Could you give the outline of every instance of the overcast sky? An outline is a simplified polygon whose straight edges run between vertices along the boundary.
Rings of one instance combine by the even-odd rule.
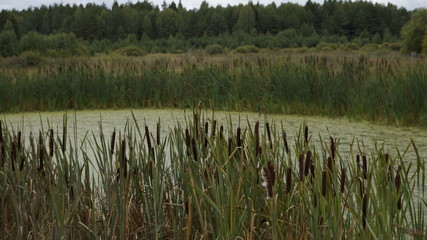
[[[14,8],[20,10],[25,9],[29,7],[37,7],[43,5],[50,5],[55,3],[72,4],[85,4],[90,2],[94,2],[98,4],[104,3],[110,7],[115,0],[0,0],[0,9],[12,9]],[[392,1],[388,0],[373,0],[371,1],[386,4],[390,2],[400,7],[404,7],[410,10],[412,10],[416,8],[427,7],[427,0],[396,0]],[[247,3],[247,0],[208,0],[209,5],[214,6],[219,4],[225,6],[228,4],[235,5],[242,3]],[[199,7],[202,0],[181,0],[182,4],[188,9],[197,8]],[[291,2],[298,3],[304,5],[307,0],[286,0],[282,1],[278,0],[274,0],[278,4],[285,2]],[[273,0],[253,0],[252,2],[256,3],[267,4],[271,3]],[[163,0],[150,0],[148,1],[160,6]],[[137,2],[139,0],[118,0],[119,3],[133,2]],[[323,3],[324,0],[311,0],[315,2]],[[171,0],[166,0],[167,4],[173,1]],[[174,1],[178,3],[179,0]]]

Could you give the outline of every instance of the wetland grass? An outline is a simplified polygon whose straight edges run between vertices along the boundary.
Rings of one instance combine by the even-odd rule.
[[[322,143],[321,148],[316,147],[309,136],[308,128],[301,127],[293,144],[289,145],[284,129],[272,124],[258,122],[253,126],[240,124],[236,129],[230,124],[216,127],[217,121],[196,113],[192,119],[187,119],[184,125],[178,124],[160,139],[159,123],[154,137],[146,125],[142,130],[135,122],[126,124],[124,130],[112,132],[111,139],[106,139],[100,122],[99,134],[91,133],[93,137],[78,142],[63,129],[62,133],[51,130],[41,132],[37,141],[32,133],[23,133],[17,144],[17,134],[13,127],[0,123],[0,137],[4,162],[0,170],[0,235],[6,239],[241,239],[426,239],[426,204],[423,198],[426,184],[423,160],[407,162],[404,153],[417,149],[415,143],[410,143],[405,151],[394,156],[381,150],[374,150],[370,153],[361,153],[359,149],[340,154],[338,139]],[[19,172],[15,168],[18,159],[22,159]],[[49,155],[44,143],[48,142]],[[209,135],[209,122],[212,130]]]
[[[129,58],[112,60],[107,58],[71,58],[51,64],[28,68],[8,68],[0,67],[0,112],[61,110],[65,109],[144,108],[190,108],[200,102],[203,107],[227,110],[240,110],[275,113],[340,116],[399,125],[427,125],[427,80],[426,59],[419,59],[380,57],[321,55],[257,55],[255,56],[232,56],[219,59],[207,58],[200,61],[184,56],[171,59]]]

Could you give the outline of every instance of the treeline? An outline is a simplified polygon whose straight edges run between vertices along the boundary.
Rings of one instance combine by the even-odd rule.
[[[14,10],[3,10],[0,14],[0,51],[3,56],[17,55],[25,51],[45,51],[50,50],[52,54],[91,54],[99,52],[108,52],[121,47],[136,45],[150,52],[176,52],[202,48],[212,44],[217,44],[227,48],[234,48],[244,45],[254,45],[260,48],[314,47],[323,42],[342,44],[352,42],[361,46],[370,43],[396,42],[399,38],[401,29],[410,19],[411,12],[390,3],[386,5],[363,1],[346,1],[326,0],[322,5],[309,0],[304,6],[290,3],[262,5],[250,2],[246,5],[230,6],[212,6],[203,1],[198,9],[185,9],[180,2],[163,3],[160,7],[147,1],[134,3],[119,4],[116,2],[111,6],[91,4],[84,5],[58,5],[35,7],[20,11]]]

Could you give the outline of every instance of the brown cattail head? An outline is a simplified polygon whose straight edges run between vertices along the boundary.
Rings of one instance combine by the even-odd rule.
[[[322,171],[322,196],[324,196],[325,198],[327,191],[327,173],[326,171]]]
[[[215,137],[216,133],[216,129],[217,121],[215,120],[213,120],[211,133],[212,137]]]
[[[366,227],[367,207],[368,209],[368,195],[367,193],[363,195],[362,212],[362,221],[363,229],[367,228]]]
[[[158,122],[157,121],[156,134],[157,132],[156,137],[156,144],[159,146],[161,142],[161,131],[160,118]]]
[[[306,147],[308,144],[308,126],[305,126],[304,133],[304,141]]]
[[[150,134],[148,126],[145,126],[145,134],[147,142],[147,147],[149,151],[150,151],[150,150],[152,147],[151,141]]]
[[[267,192],[268,198],[270,198],[273,196],[272,185],[273,187],[273,182],[271,174],[268,168],[267,167],[263,167],[261,170],[261,174],[262,180],[263,181],[262,186],[266,188]]]
[[[368,173],[367,167],[368,169],[367,164],[367,159],[366,155],[363,155],[362,157],[363,167],[362,165],[363,169],[364,177],[366,180],[368,175],[367,171]]]
[[[191,142],[190,133],[189,135],[189,130],[187,129],[185,129],[185,143],[188,149],[190,146]]]
[[[64,152],[65,154],[66,149],[67,131],[67,118],[65,114],[63,117],[63,131],[62,146],[61,145],[62,149],[61,148],[63,154]]]
[[[340,187],[341,193],[344,193],[345,188],[346,174],[346,168],[343,168],[341,171]]]
[[[310,168],[311,178],[314,179],[315,175],[315,167],[313,161],[311,161]]]
[[[127,168],[126,151],[126,143],[125,139],[123,139],[121,145],[120,164],[121,163],[120,165],[123,170],[123,175],[126,179],[127,175]]]
[[[271,133],[270,127],[268,122],[266,122],[266,124],[267,136],[270,144],[270,148],[272,148],[272,144]]]
[[[192,148],[194,161],[198,161],[198,157],[197,150],[196,142],[195,138],[192,138]]]
[[[16,144],[13,140],[11,148],[11,157],[12,171],[15,171],[16,155]]]
[[[401,210],[402,206],[401,199],[400,188],[401,190],[401,171],[402,167],[403,166],[399,165],[398,171],[397,171],[395,180],[395,184],[398,196],[398,205],[397,203],[398,210]]]
[[[239,126],[237,129],[237,135],[236,139],[237,143],[237,147],[240,147],[238,148],[242,147],[241,136],[241,129]]]
[[[21,138],[22,140],[22,135],[21,131],[18,131],[17,142],[18,146],[17,146],[19,151],[20,149],[21,151],[22,146],[22,142]]]
[[[55,130],[51,129],[49,131],[49,156],[52,157],[53,157],[54,153],[54,131]]]
[[[360,177],[358,177],[359,182],[360,194],[361,199],[365,193],[364,190],[364,180]]]
[[[276,175],[275,172],[274,164],[270,161],[268,161],[268,168],[271,178],[272,185],[274,186],[275,182]]]
[[[330,141],[331,147],[330,145],[331,149],[331,153],[332,159],[335,159],[336,151],[336,147],[335,140],[331,137],[330,136]]]
[[[299,157],[299,175],[300,181],[303,181],[304,177],[304,154],[300,154]]]
[[[44,146],[42,134],[43,133],[39,132],[39,159],[40,163],[39,167],[39,171],[42,171],[44,167]]]
[[[385,163],[388,163],[389,161],[389,154],[387,153],[385,153],[384,156]]]
[[[254,133],[255,139],[255,154],[257,157],[260,153],[259,150],[260,144],[259,127],[259,121],[257,121],[255,125]]]
[[[0,144],[3,144],[4,141],[3,136],[3,130],[2,127],[3,129],[2,124],[3,126],[1,119],[0,122]]]
[[[288,167],[286,173],[286,192],[289,193],[291,192],[292,182],[292,171],[291,167]]]
[[[222,141],[223,137],[224,139],[223,134],[224,129],[222,125],[220,127],[220,131],[219,136]]]
[[[114,153],[115,141],[116,135],[116,131],[114,127],[114,132],[113,130],[110,146],[110,154],[113,155]]]
[[[288,155],[289,153],[289,148],[287,140],[287,136],[286,131],[283,130],[282,135],[284,142],[285,150]]]
[[[309,150],[308,152],[307,150],[306,157],[304,170],[305,172],[305,176],[307,176],[309,172],[310,168],[311,164],[312,166],[312,162],[311,155],[312,157],[312,152]]]

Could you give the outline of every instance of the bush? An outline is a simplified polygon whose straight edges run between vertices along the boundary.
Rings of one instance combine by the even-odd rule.
[[[234,52],[235,53],[247,54],[250,53],[257,53],[259,52],[259,48],[255,47],[257,46],[251,45],[247,45],[245,46],[241,46],[235,49]]]
[[[205,50],[208,55],[212,55],[225,53],[224,52],[224,50],[222,46],[218,44],[211,44],[213,45],[209,45],[205,47]]]
[[[140,48],[132,45],[130,46],[129,46],[121,48],[114,50],[114,53],[124,56],[142,56],[146,55],[146,52]]]
[[[42,58],[39,52],[37,51],[26,51],[22,53],[21,53],[20,57],[24,60],[26,65],[31,66],[39,65],[42,60]]]
[[[355,43],[349,43],[343,46],[343,50],[347,51],[358,50],[359,48],[359,46]]]
[[[337,49],[337,45],[333,43],[329,43],[324,42],[320,43],[316,46],[317,51],[318,50],[322,50],[321,51],[327,50],[329,51],[331,50],[335,50]]]
[[[367,43],[369,44],[364,44],[366,45],[362,46],[361,50],[366,51],[375,51],[379,49],[379,45],[374,43]]]

